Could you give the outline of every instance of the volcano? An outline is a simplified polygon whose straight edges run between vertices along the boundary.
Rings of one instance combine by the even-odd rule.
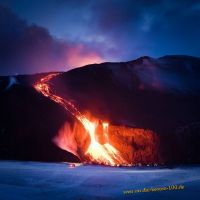
[[[59,75],[61,73],[53,73],[44,77],[33,86],[37,91],[42,93],[44,96],[49,98],[60,105],[78,121],[83,127],[86,133],[88,133],[89,139],[89,145],[84,153],[85,145],[81,142],[84,137],[87,144],[87,137],[84,132],[79,128],[75,132],[70,130],[70,128],[64,129],[62,133],[55,140],[59,147],[63,149],[72,153],[77,156],[83,161],[90,161],[98,164],[111,165],[113,166],[118,165],[128,165],[136,163],[135,153],[134,150],[129,148],[131,146],[126,138],[125,146],[126,145],[128,146],[124,148],[122,145],[118,145],[121,149],[121,151],[115,148],[116,145],[122,143],[123,139],[125,139],[124,132],[130,137],[138,137],[137,131],[133,128],[130,135],[128,127],[123,127],[123,130],[119,125],[119,129],[111,128],[107,122],[101,123],[97,122],[97,120],[90,120],[87,115],[82,113],[74,104],[65,98],[64,98],[54,93],[50,84],[51,79]],[[115,145],[111,144],[114,140],[109,136],[114,133],[118,131],[117,138],[122,137],[120,142],[119,140]],[[151,154],[155,155],[159,154],[158,149],[154,149],[154,152],[151,148],[150,152],[143,151],[147,154],[152,157]],[[149,133],[144,134],[144,139],[149,139]],[[98,140],[97,135],[99,131],[99,137],[104,139],[102,140]],[[142,159],[139,161],[147,162],[146,160],[144,161],[145,156],[142,156]],[[147,159],[151,162],[155,161],[155,159]],[[149,143],[148,148],[153,147]],[[76,126],[79,126],[77,122]],[[77,145],[81,143],[83,145]],[[79,137],[76,136],[78,133]]]
[[[89,65],[66,72],[40,74],[32,75],[21,75],[9,77],[1,77],[0,88],[1,108],[0,129],[1,133],[0,154],[0,159],[40,160],[45,161],[79,161],[110,165],[161,164],[192,163],[200,163],[199,155],[200,149],[198,143],[200,136],[200,58],[185,56],[166,56],[157,59],[145,56],[129,62],[121,63],[106,63]]]

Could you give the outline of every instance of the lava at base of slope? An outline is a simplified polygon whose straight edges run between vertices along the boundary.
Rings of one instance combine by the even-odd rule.
[[[150,130],[141,129],[137,128],[132,128],[123,126],[119,126],[109,125],[107,135],[107,141],[116,151],[114,155],[110,154],[114,162],[109,162],[108,160],[104,159],[104,155],[99,155],[99,159],[95,159],[95,154],[93,155],[87,154],[87,150],[91,144],[91,140],[87,132],[84,128],[79,122],[75,122],[74,126],[72,128],[67,122],[60,130],[58,134],[54,139],[54,142],[61,148],[72,153],[78,157],[82,163],[87,164],[96,164],[112,166],[148,166],[155,166],[163,164],[163,160],[160,153],[160,143],[159,138],[156,133]],[[96,128],[95,138],[99,145],[104,147],[105,143],[105,137],[101,131],[97,131],[102,129],[102,125],[100,123]],[[99,136],[99,132],[101,132],[101,136]]]

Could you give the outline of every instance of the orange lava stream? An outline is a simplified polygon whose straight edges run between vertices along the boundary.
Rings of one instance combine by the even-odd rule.
[[[97,123],[91,121],[83,114],[69,101],[53,93],[53,91],[51,90],[49,81],[56,76],[60,74],[61,73],[54,73],[46,76],[42,78],[35,84],[34,83],[34,88],[39,92],[40,92],[45,96],[49,98],[65,108],[68,111],[79,121],[80,121],[90,136],[91,141],[87,150],[85,154],[92,162],[100,164],[110,165],[115,166],[113,165],[125,164],[126,162],[121,156],[119,151],[109,143],[108,132],[109,125],[108,123],[104,123],[102,124],[103,128],[103,130],[102,134],[105,136],[106,140],[105,144],[100,144],[95,138],[95,133],[97,125]]]

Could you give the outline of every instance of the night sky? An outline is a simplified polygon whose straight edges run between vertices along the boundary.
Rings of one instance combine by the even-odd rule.
[[[153,57],[176,54],[181,55],[185,55],[200,56],[200,1],[190,0],[134,0],[47,0],[17,0],[0,0],[0,75],[22,74],[26,74],[51,71],[66,71],[72,68],[91,63],[98,63],[108,61],[125,61],[132,60],[138,57],[146,55]]]

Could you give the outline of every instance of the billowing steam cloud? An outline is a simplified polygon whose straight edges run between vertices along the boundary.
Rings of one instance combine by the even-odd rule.
[[[18,84],[18,82],[16,78],[17,77],[12,76],[8,78],[9,80],[9,82],[6,88],[6,90],[10,89],[14,84]]]

